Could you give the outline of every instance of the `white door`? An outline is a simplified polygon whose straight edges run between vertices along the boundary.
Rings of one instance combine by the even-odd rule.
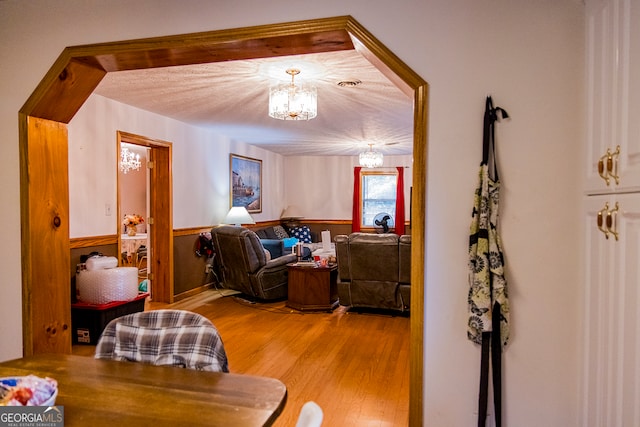
[[[640,233],[640,194],[586,196],[584,229],[585,243],[585,272],[583,294],[582,353],[582,363],[581,426],[640,426]]]

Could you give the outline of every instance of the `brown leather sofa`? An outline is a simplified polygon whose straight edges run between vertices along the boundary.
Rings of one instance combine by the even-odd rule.
[[[255,232],[243,227],[223,225],[212,229],[212,238],[219,268],[222,274],[221,280],[225,288],[237,290],[249,296],[264,300],[270,300],[283,299],[287,297],[288,284],[287,264],[296,261],[296,256],[289,254],[268,261],[264,248]]]
[[[352,233],[348,235],[338,235],[334,237],[338,266],[338,294],[340,304],[344,306],[375,308],[403,311],[408,311],[410,306],[411,244],[411,235]]]

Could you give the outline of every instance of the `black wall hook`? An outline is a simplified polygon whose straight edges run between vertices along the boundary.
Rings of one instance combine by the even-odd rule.
[[[499,111],[501,113],[502,119],[506,119],[509,118],[507,111],[500,107],[495,107],[493,111],[493,113],[497,119],[497,114],[495,114]]]
[[[509,116],[506,110],[500,107],[493,107],[493,101],[491,96],[487,96],[486,103],[487,109],[489,113],[489,116],[490,120],[494,121],[498,120],[498,114],[496,113],[500,112],[500,115],[502,119],[506,119],[510,117]]]

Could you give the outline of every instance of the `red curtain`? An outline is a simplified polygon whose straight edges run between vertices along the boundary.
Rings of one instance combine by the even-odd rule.
[[[396,215],[394,223],[395,225],[395,233],[399,235],[404,234],[405,222],[405,215],[404,192],[404,179],[403,177],[404,167],[397,167],[397,171],[398,173],[397,177],[396,200]]]
[[[363,167],[354,167],[354,187],[353,196],[352,219],[352,232],[359,232],[361,229],[361,223],[360,200],[360,172]]]

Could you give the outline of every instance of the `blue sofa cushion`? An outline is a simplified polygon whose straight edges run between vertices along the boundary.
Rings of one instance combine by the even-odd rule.
[[[304,243],[312,243],[312,239],[311,232],[308,226],[298,226],[296,227],[292,227],[289,231],[290,235],[297,238],[300,241]]]
[[[299,240],[297,238],[293,237],[289,237],[284,239],[283,240],[285,250],[287,249],[291,249],[292,247],[293,246],[298,243]]]
[[[279,239],[260,239],[260,242],[264,248],[270,253],[272,259],[279,258],[285,253],[284,248],[283,241]]]

